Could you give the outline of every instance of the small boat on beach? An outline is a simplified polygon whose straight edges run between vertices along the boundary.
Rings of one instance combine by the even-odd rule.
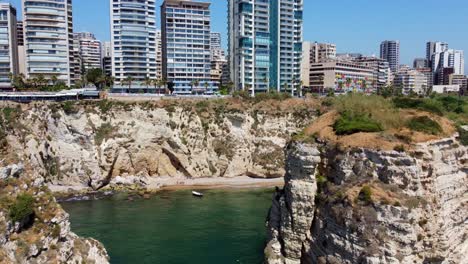
[[[196,191],[192,191],[192,195],[198,197],[203,197],[203,193],[198,192]]]

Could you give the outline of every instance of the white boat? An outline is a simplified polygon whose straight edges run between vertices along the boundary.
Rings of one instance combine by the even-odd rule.
[[[192,195],[198,197],[203,197],[203,193],[198,192],[194,191],[192,191]]]

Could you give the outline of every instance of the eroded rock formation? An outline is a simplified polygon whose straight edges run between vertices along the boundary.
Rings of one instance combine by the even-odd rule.
[[[455,137],[441,140],[418,144],[411,150],[404,152],[375,150],[362,148],[344,149],[325,143],[308,143],[292,142],[286,149],[286,184],[284,190],[275,194],[269,218],[269,242],[265,250],[266,262],[270,264],[299,263],[467,263],[468,249],[468,164],[468,154],[467,147],[461,145]]]
[[[79,237],[70,230],[69,216],[56,201],[48,189],[40,180],[31,178],[25,175],[17,174],[11,174],[0,180],[0,263],[10,264],[17,263],[91,263],[102,264],[109,263],[109,258],[105,249],[101,243],[93,239],[87,239]],[[22,166],[9,166],[17,168]]]
[[[112,184],[116,185],[124,183],[149,184],[159,177],[177,177],[181,178],[249,176],[263,178],[275,178],[284,176],[284,160],[283,149],[291,134],[301,129],[315,118],[314,110],[302,102],[285,110],[278,105],[272,104],[271,109],[258,109],[248,105],[246,109],[235,108],[224,100],[191,102],[187,101],[174,101],[161,106],[150,102],[136,103],[104,101],[74,104],[70,103],[40,103],[25,105],[11,105],[6,108],[3,124],[5,139],[0,145],[9,161],[22,162],[48,183],[54,185],[86,187],[96,190]]]

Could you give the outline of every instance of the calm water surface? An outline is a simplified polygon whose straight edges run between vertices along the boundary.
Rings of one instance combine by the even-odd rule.
[[[263,262],[263,251],[265,240],[265,219],[270,206],[273,190],[213,190],[204,192],[205,197],[201,199],[192,197],[191,191],[162,192],[148,200],[140,199],[129,202],[123,194],[102,200],[62,203],[63,208],[70,214],[72,230],[80,236],[92,237],[102,242],[105,246],[111,258],[111,263],[150,263],[175,264],[194,263],[198,264],[231,263],[259,264]]]

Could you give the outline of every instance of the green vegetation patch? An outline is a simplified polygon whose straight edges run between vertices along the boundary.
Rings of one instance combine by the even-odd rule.
[[[15,202],[10,206],[9,211],[9,215],[10,219],[14,222],[20,222],[30,217],[34,214],[34,199],[31,195],[27,194],[22,194],[17,197]]]
[[[462,128],[463,127],[458,127],[459,137],[460,142],[465,146],[468,146],[468,131]]]
[[[348,135],[360,132],[378,132],[383,131],[382,125],[378,122],[367,116],[363,115],[352,115],[348,113],[344,113],[335,123],[333,127],[337,135]]]
[[[359,200],[368,204],[372,203],[372,190],[370,186],[366,185],[362,187],[359,193],[358,198]]]
[[[96,129],[95,134],[95,142],[97,145],[101,145],[103,141],[108,140],[106,139],[112,138],[115,134],[115,132],[116,128],[109,123],[103,123],[100,127]]]
[[[426,116],[422,116],[418,117],[415,117],[409,120],[406,126],[412,130],[429,134],[436,135],[441,134],[442,130],[441,126],[437,122]]]
[[[370,132],[381,131],[385,129],[398,128],[402,126],[401,117],[399,112],[392,103],[392,102],[380,96],[375,95],[351,94],[334,98],[332,103],[337,110],[342,116],[342,122],[353,120],[358,123],[359,126],[366,124],[365,127],[371,126],[372,128]]]
[[[425,111],[439,115],[443,115],[444,111],[444,109],[443,104],[437,101],[438,100],[428,99],[417,98],[403,97],[397,97],[392,99],[393,102],[397,108],[410,109],[416,109]]]
[[[74,114],[78,113],[78,109],[75,106],[75,102],[71,101],[67,101],[63,103],[62,102],[61,106],[65,114],[68,115]]]

